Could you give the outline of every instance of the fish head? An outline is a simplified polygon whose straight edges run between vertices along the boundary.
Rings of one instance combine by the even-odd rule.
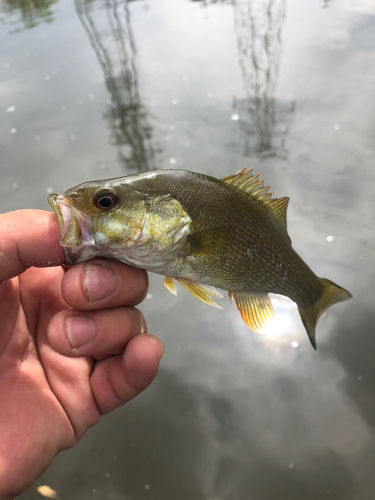
[[[97,256],[109,258],[147,269],[162,265],[177,254],[182,247],[190,230],[191,219],[178,201],[169,195],[150,194],[134,189],[126,183],[122,184],[116,180],[88,182],[66,191],[63,195],[52,194],[47,198],[58,219],[61,235],[60,243],[64,248],[68,264],[75,264]]]

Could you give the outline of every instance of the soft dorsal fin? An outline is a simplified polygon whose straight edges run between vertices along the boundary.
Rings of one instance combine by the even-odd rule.
[[[259,173],[252,176],[252,168],[240,170],[237,174],[233,174],[223,178],[221,180],[230,185],[245,192],[254,198],[264,203],[281,224],[286,233],[287,231],[287,211],[289,199],[287,196],[279,199],[275,198],[271,199],[273,193],[268,193],[269,186],[264,186],[264,179],[259,180]]]
[[[272,199],[265,202],[271,211],[281,224],[287,232],[287,210],[289,201],[289,197],[284,197],[279,199]]]

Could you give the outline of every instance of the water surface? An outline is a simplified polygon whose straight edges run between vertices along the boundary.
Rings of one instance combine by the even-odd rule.
[[[151,276],[150,293],[141,306],[151,331],[167,346],[159,376],[149,389],[133,402],[107,416],[73,449],[60,454],[38,482],[20,498],[37,498],[36,485],[49,484],[62,499],[185,500],[313,500],[324,498],[339,500],[370,500],[375,489],[374,468],[375,377],[374,368],[375,173],[374,98],[375,72],[375,7],[370,0],[323,1],[271,0],[221,2],[177,0],[119,2],[110,0],[21,2],[2,0],[0,38],[0,154],[1,160],[0,211],[24,208],[48,209],[46,196],[85,181],[162,168],[182,168],[222,177],[245,167],[260,171],[276,196],[291,196],[287,223],[294,247],[319,276],[327,277],[353,292],[354,300],[332,307],[319,322],[317,336],[318,352],[312,350],[294,304],[281,297],[274,297],[276,318],[274,331],[262,337],[246,329],[235,307],[223,299],[224,312],[209,308],[181,290],[177,298],[167,292],[160,276]]]

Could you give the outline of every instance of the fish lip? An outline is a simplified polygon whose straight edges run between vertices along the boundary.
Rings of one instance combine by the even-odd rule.
[[[62,234],[64,230],[64,221],[57,199],[61,197],[61,195],[54,194],[50,194],[47,199],[48,202],[50,206],[53,210],[57,218],[57,219],[59,225],[61,235]]]
[[[61,236],[60,244],[65,247],[75,248],[80,246],[82,242],[82,232],[81,227],[82,225],[76,209],[72,206],[67,198],[63,195],[51,194],[48,198],[48,202],[56,214],[59,225]]]
[[[67,265],[73,265],[100,254],[95,246],[95,239],[91,220],[89,216],[75,208],[64,195],[52,194],[48,196],[48,202],[56,215],[59,225],[61,236],[60,244],[64,247]]]

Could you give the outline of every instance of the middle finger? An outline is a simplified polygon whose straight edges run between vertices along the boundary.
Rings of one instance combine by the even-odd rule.
[[[118,307],[96,311],[80,311],[68,309],[60,312],[53,317],[49,325],[47,335],[51,346],[58,352],[66,356],[90,356],[97,360],[103,359],[109,356],[122,353],[128,342],[134,337],[147,331],[146,324],[140,311],[132,307]]]

